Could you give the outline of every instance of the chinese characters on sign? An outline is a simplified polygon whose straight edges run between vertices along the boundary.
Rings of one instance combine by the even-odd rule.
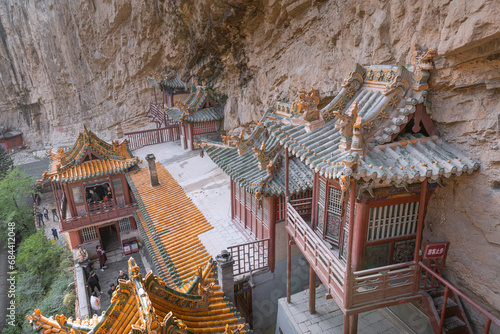
[[[424,259],[431,259],[444,258],[446,254],[447,248],[449,243],[436,243],[434,244],[426,244],[424,250]]]

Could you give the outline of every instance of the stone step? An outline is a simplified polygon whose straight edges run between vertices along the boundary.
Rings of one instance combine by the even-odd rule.
[[[441,312],[443,304],[444,296],[441,296],[433,298],[434,304],[439,315]],[[453,312],[456,307],[458,306],[451,298],[447,298],[446,312],[449,313]]]
[[[469,333],[467,326],[464,322],[454,315],[453,317],[446,318],[444,319],[443,328],[444,333],[449,334],[465,334]]]

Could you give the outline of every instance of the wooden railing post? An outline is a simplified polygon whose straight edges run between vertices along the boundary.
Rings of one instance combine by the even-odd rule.
[[[439,333],[442,333],[445,316],[446,310],[447,301],[449,289],[447,285],[445,288],[444,298],[443,296],[443,302],[441,310],[440,321]]]

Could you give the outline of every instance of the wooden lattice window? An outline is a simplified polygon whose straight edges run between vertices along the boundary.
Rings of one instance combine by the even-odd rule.
[[[263,197],[263,223],[267,226],[268,226],[269,220],[269,202],[267,197]]]
[[[349,231],[350,215],[350,201],[348,201],[346,205],[345,211],[344,232],[342,238],[343,239],[342,244],[342,257],[347,260],[347,248]]]
[[[235,181],[235,199],[239,201],[240,195],[240,190],[239,183],[238,185]]]
[[[93,240],[98,239],[97,231],[95,227],[86,227],[88,228],[83,228],[80,230],[81,236],[83,242],[87,242]]]
[[[285,197],[283,196],[281,196],[277,198],[276,217],[277,221],[283,220],[285,217],[284,218],[285,212]]]
[[[206,122],[194,123],[193,130],[193,134],[195,135],[208,133],[217,132],[216,121],[208,121],[210,122]]]
[[[112,179],[113,187],[113,188],[115,195],[123,194],[123,187],[121,178],[114,178],[116,179]]]
[[[323,234],[324,224],[324,206],[326,195],[326,182],[322,179],[320,179],[319,186],[318,206],[317,215],[317,219],[316,230],[321,234]]]
[[[412,202],[410,203],[406,203],[380,207],[375,207],[370,209],[368,233],[367,238],[368,242],[405,236],[413,235],[417,233],[419,202]]]
[[[126,217],[128,218],[125,218],[118,220],[120,233],[121,232],[127,231],[132,229],[132,225],[130,219],[130,217]]]

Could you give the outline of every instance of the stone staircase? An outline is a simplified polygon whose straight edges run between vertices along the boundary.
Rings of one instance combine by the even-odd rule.
[[[438,289],[440,290],[428,291],[421,291],[423,304],[424,304],[426,309],[435,334],[471,334],[473,333],[461,303],[458,297],[454,292],[450,290],[447,300],[442,329],[442,333],[439,332],[444,298],[444,289]]]

